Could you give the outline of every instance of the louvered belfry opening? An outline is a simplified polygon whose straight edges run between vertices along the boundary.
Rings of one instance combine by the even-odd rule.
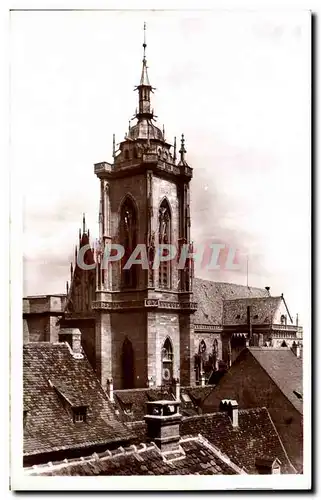
[[[171,242],[171,214],[169,205],[168,201],[164,199],[161,204],[159,210],[159,245],[169,245]],[[170,260],[167,261],[161,261],[159,267],[159,288],[166,289],[171,289],[171,264]],[[168,254],[168,250],[162,247],[162,256],[166,257]]]
[[[127,197],[124,201],[121,208],[120,227],[120,239],[119,243],[124,247],[125,252],[121,262],[121,284],[123,288],[136,288],[137,284],[137,274],[138,272],[137,265],[133,265],[128,269],[124,269],[125,265],[136,246],[137,242],[137,212],[134,203],[130,197]]]

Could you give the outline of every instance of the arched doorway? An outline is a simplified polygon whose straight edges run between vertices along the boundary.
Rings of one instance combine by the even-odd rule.
[[[169,337],[167,337],[163,345],[162,350],[161,357],[162,355],[162,385],[169,385],[172,383],[173,375],[173,348],[172,343]]]
[[[134,388],[134,352],[132,344],[130,340],[129,340],[127,336],[123,343],[122,350],[122,370],[123,388],[125,389]]]

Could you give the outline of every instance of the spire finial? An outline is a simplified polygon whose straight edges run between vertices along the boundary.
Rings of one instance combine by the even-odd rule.
[[[181,139],[181,147],[179,151],[180,155],[180,161],[184,163],[185,161],[185,156],[186,152],[185,145],[185,141],[184,134],[182,134]]]
[[[174,137],[174,153],[173,157],[175,163],[176,160],[176,137]]]
[[[82,227],[83,231],[83,235],[86,231],[86,226],[85,217],[85,213],[83,213],[83,229]]]
[[[146,22],[144,22],[144,33],[143,50],[143,61],[146,61],[146,46],[147,48],[146,39]]]

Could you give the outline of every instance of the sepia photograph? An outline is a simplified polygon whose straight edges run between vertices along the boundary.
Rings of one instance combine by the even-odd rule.
[[[311,485],[311,49],[312,16],[310,11],[193,10],[14,10],[10,12],[10,152],[12,244],[11,385],[11,486],[15,490],[162,490],[309,489]]]

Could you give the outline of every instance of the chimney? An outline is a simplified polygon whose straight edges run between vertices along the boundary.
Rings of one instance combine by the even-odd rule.
[[[294,353],[297,358],[300,358],[301,350],[299,343],[296,344],[294,341],[294,344],[293,344],[291,349],[293,353]]]
[[[81,343],[81,333],[79,329],[77,328],[61,328],[59,334],[59,342],[67,342],[69,345],[71,349],[72,353],[74,357],[79,359],[83,358]]]
[[[222,411],[227,412],[230,418],[231,418],[233,428],[234,427],[238,427],[238,404],[236,400],[231,400],[225,399],[227,400],[222,400],[220,403],[220,411]]]
[[[251,313],[250,305],[248,305],[247,308],[247,316],[248,334],[249,340],[251,346],[252,330]]]
[[[281,463],[278,458],[273,459],[269,458],[261,457],[260,458],[256,458],[255,463],[256,468],[259,474],[281,474]]]
[[[180,402],[180,382],[178,377],[176,380],[175,378],[175,397],[176,401]]]
[[[111,378],[112,379],[107,379],[107,393],[108,397],[111,402],[114,402],[113,387],[113,379]]]
[[[269,294],[270,296],[270,286],[266,286],[265,288]]]
[[[144,418],[147,425],[147,438],[155,443],[161,451],[161,452],[166,454],[181,453],[179,442],[180,440],[180,424],[182,416],[179,412],[179,401],[160,400],[158,401],[147,402],[147,413]]]

